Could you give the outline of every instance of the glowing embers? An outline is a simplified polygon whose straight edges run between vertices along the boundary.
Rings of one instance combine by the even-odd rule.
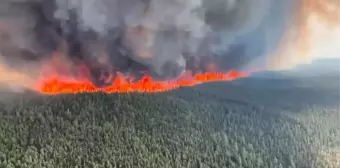
[[[60,77],[56,75],[46,79],[42,80],[39,84],[36,89],[40,92],[44,94],[55,94],[68,93],[91,92],[119,93],[134,92],[158,92],[167,91],[181,87],[197,85],[206,82],[220,81],[227,80],[232,80],[236,78],[246,77],[248,73],[241,73],[236,71],[232,71],[228,73],[211,72],[193,75],[188,72],[178,79],[173,81],[157,81],[153,80],[150,76],[144,76],[141,80],[134,82],[128,78],[121,75],[117,76],[113,82],[110,86],[100,88],[96,87],[93,83],[87,80],[71,80]]]

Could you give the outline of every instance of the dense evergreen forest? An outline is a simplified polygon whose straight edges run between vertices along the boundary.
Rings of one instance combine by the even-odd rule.
[[[102,93],[49,96],[21,95],[17,97],[0,101],[0,167],[9,168],[80,168],[84,167],[95,168],[130,168],[134,167],[149,168],[330,168],[340,168],[340,131],[339,86],[338,79],[331,78],[315,80],[304,79],[299,81],[288,79],[254,79],[250,78],[231,82],[223,82],[204,84],[196,87],[184,88],[165,93],[149,94],[132,93],[128,94],[106,94]]]

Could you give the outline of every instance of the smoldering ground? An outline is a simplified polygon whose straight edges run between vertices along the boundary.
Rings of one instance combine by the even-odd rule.
[[[48,1],[37,0],[1,0],[0,5],[0,38],[1,68],[7,70],[2,73],[1,81],[8,83],[29,83],[35,80],[41,75],[42,67],[50,66],[50,69],[56,69],[58,73],[65,73],[71,76],[77,76],[86,73],[78,68],[85,66],[88,77],[98,86],[110,84],[112,77],[108,77],[117,72],[132,76],[136,79],[146,74],[158,80],[169,80],[177,78],[185,71],[197,72],[214,71],[228,71],[232,69],[239,69],[259,56],[264,54],[247,55],[246,48],[248,44],[244,43],[233,43],[236,38],[254,30],[261,24],[273,0],[189,0],[185,1],[177,0],[55,0]],[[45,63],[55,59],[62,60],[60,64],[51,63]],[[3,76],[11,76],[10,81]]]

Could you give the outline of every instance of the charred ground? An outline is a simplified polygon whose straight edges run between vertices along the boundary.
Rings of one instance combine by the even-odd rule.
[[[11,103],[2,103],[0,113],[0,165],[6,167],[162,167],[209,167],[213,168],[230,167],[265,167],[271,168],[291,167],[320,167],[335,168],[339,166],[338,158],[340,153],[339,103],[339,78],[335,76],[331,78],[320,77],[317,81],[326,81],[323,85],[309,78],[303,79],[275,79],[253,78],[243,79],[231,82],[225,82],[206,84],[195,87],[179,89],[168,93],[146,94],[84,94],[35,97],[28,99],[15,100]]]

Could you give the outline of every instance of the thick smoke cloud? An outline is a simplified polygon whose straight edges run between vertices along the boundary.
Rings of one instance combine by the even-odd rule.
[[[39,0],[1,0],[0,5],[0,51],[3,59],[2,64],[6,66],[8,71],[14,71],[27,72],[27,67],[31,67],[28,76],[38,76],[40,70],[46,60],[55,59],[56,52],[70,67],[84,65],[89,68],[92,80],[98,85],[104,85],[111,82],[98,77],[115,72],[119,72],[138,77],[145,73],[152,75],[155,79],[168,80],[177,78],[186,70],[197,72],[213,70],[226,71],[233,69],[237,69],[250,62],[253,58],[245,57],[245,44],[234,44],[235,39],[257,28],[262,21],[270,4],[270,0],[131,0],[53,0],[49,1]],[[74,72],[76,76],[80,72]]]

